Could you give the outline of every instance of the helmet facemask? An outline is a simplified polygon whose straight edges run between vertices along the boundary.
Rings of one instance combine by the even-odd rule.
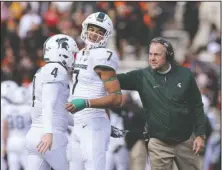
[[[60,55],[61,60],[61,64],[65,67],[67,68],[68,72],[73,72],[74,71],[75,57],[77,54],[77,52],[68,52],[73,54],[70,54],[64,55],[64,53]],[[74,56],[72,57],[67,57],[69,56]]]
[[[104,47],[106,44],[108,39],[107,35],[108,31],[107,31],[103,28],[99,26],[92,24],[87,24],[86,39],[85,41],[89,47],[90,48]],[[95,28],[100,29],[101,30],[98,32],[102,32],[102,34],[98,33],[97,33],[92,29]]]
[[[63,60],[63,63],[67,69],[69,73],[72,73],[74,71],[75,63],[75,58],[77,54],[77,52],[73,52],[72,56],[74,57],[70,58],[66,59],[68,60]]]
[[[96,12],[98,13],[94,13],[87,17],[85,21],[82,23],[82,27],[81,38],[85,43],[86,44],[86,48],[90,49],[92,48],[105,47],[107,44],[108,40],[111,35],[113,30],[113,26],[112,22],[109,17],[105,14],[102,15],[106,16],[104,18],[100,20],[99,15],[102,13],[100,12]],[[90,31],[90,26],[96,27],[102,30],[103,31],[103,35],[96,33],[94,32],[96,31]],[[92,38],[93,37],[95,38]]]

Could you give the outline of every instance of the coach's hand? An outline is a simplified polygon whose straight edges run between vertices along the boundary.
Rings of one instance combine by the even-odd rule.
[[[43,153],[44,153],[48,150],[51,150],[53,139],[53,134],[51,133],[47,133],[42,136],[44,137],[42,137],[40,142],[37,146],[38,152]]]
[[[74,99],[70,102],[72,103],[69,103],[65,104],[65,109],[70,112],[73,113],[74,113],[81,110],[85,108],[88,108],[89,106],[88,100],[82,99]]]
[[[197,136],[194,141],[193,144],[193,151],[195,151],[194,155],[195,154],[198,154],[204,147],[205,143],[204,145],[204,139],[202,137],[198,136]]]

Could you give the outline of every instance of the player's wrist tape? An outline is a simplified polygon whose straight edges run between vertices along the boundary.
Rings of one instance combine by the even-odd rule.
[[[77,111],[81,110],[85,108],[89,108],[90,104],[89,106],[89,101],[85,99],[73,99],[71,102],[75,107]]]
[[[91,105],[90,100],[87,100],[88,104],[88,107],[86,108],[91,108]]]

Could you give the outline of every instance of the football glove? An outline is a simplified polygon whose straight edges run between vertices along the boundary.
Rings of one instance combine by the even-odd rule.
[[[121,130],[111,125],[111,137],[116,138],[118,138],[125,137],[129,131],[127,130]]]

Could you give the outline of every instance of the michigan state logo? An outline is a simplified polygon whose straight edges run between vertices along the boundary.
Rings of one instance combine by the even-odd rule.
[[[58,43],[58,48],[63,48],[67,50],[67,52],[69,47],[67,42],[65,41],[68,41],[68,38],[59,38],[55,41]]]
[[[105,13],[101,12],[100,12],[96,18],[97,21],[102,22],[105,20]]]

